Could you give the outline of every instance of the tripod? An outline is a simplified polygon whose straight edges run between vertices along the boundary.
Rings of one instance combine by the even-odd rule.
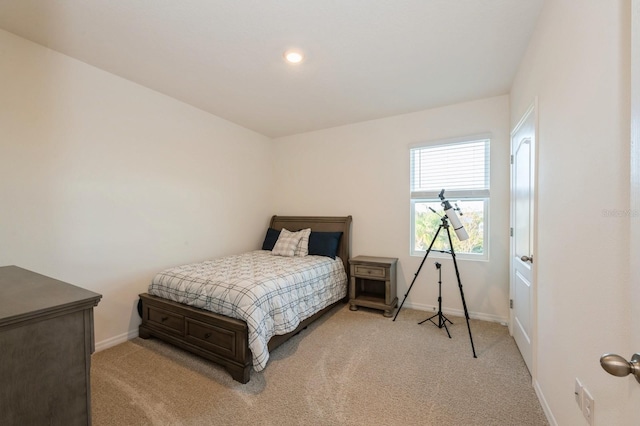
[[[442,312],[442,285],[441,276],[442,272],[440,263],[436,262],[435,265],[438,270],[439,277],[438,280],[438,312],[434,315],[418,323],[418,324],[422,324],[427,321],[431,322],[439,328],[445,328],[449,338],[451,338],[449,331],[446,324],[448,322],[453,325],[452,321],[449,320]],[[432,318],[438,317],[438,323],[434,322]]]
[[[421,263],[396,313],[393,319],[395,321],[422,268],[441,230],[445,228],[448,238],[450,251],[440,251],[444,253],[450,253],[452,257],[457,280],[465,315],[473,356],[475,358],[477,358],[471,332],[469,321],[469,316],[464,296],[463,287],[461,282],[454,249],[449,228],[449,223],[446,215],[441,217],[441,223],[429,246]],[[446,327],[446,321],[448,321],[441,312],[441,296],[439,296],[439,313],[419,323],[420,324],[437,316],[439,317],[439,323],[443,325],[449,337],[451,337],[448,330]],[[438,328],[442,328],[439,324]]]

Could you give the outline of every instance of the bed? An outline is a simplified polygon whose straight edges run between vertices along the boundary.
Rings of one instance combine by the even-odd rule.
[[[351,216],[340,217],[322,216],[276,216],[271,219],[265,242],[270,238],[270,232],[285,229],[293,232],[311,228],[312,237],[333,233],[341,233],[334,261],[329,257],[313,255],[291,259],[273,255],[269,251],[259,250],[200,263],[180,266],[160,272],[153,280],[148,292],[140,295],[142,323],[139,328],[139,336],[144,339],[155,337],[210,360],[224,367],[235,381],[245,383],[249,382],[251,367],[259,371],[266,365],[269,352],[297,334],[311,323],[333,308],[336,304],[348,301],[348,295]],[[331,276],[332,284],[331,292],[319,284],[312,286],[314,292],[327,293],[320,299],[315,296],[308,299],[315,302],[294,307],[298,320],[289,314],[297,292],[309,294],[309,289],[287,289],[272,279],[266,285],[289,301],[289,308],[281,312],[285,325],[271,319],[253,319],[254,311],[262,311],[249,307],[251,297],[245,295],[242,275],[255,276],[255,272],[236,271],[231,265],[257,264],[260,269],[273,258],[282,275],[289,274],[298,277],[307,277],[310,269],[324,271],[324,276]],[[213,290],[205,284],[211,282],[209,268],[229,267],[217,275],[229,275],[228,284]],[[242,300],[244,305],[240,310],[253,312],[245,319],[226,303],[229,299]],[[274,322],[273,330],[265,335],[255,333],[266,323],[270,328]],[[185,285],[184,278],[189,275],[191,281]]]

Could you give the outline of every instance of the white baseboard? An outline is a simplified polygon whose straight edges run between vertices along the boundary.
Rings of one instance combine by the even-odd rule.
[[[469,312],[469,318],[474,319],[498,323],[507,327],[508,323],[508,318],[501,317],[496,315],[474,312]],[[407,308],[430,312],[437,312],[438,307],[433,305],[429,305],[410,303],[406,303],[403,308],[407,307]],[[456,316],[460,317],[464,317],[464,310],[459,309],[455,309],[443,308],[442,312],[446,315]]]
[[[98,352],[109,348],[132,339],[138,336],[138,327],[126,333],[104,340],[96,343],[95,347],[95,351]]]
[[[138,337],[138,327],[128,332],[96,343],[95,348],[96,352],[104,350],[137,337]],[[508,325],[508,319],[493,315],[484,313],[470,312],[469,313],[470,318],[486,321],[499,323],[503,325]],[[430,305],[405,303],[403,307],[429,312],[437,312],[437,306]],[[443,309],[443,314],[448,315],[462,317],[464,316],[464,311],[456,309]]]
[[[551,426],[559,426],[553,415],[540,387],[538,382],[534,380],[533,387],[545,414]]]

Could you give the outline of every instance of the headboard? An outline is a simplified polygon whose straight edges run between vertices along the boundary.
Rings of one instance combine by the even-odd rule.
[[[271,218],[270,227],[279,230],[285,228],[292,232],[307,228],[311,228],[312,231],[321,232],[343,232],[338,249],[338,255],[343,262],[348,280],[350,276],[350,270],[348,261],[350,257],[350,235],[352,216],[339,217],[327,216],[279,216],[275,215]]]

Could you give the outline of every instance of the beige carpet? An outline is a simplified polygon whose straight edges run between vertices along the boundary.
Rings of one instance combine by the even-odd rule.
[[[416,324],[431,314],[404,308],[395,322],[372,310],[349,311],[348,305],[341,305],[272,353],[267,369],[260,373],[252,371],[250,383],[243,385],[234,381],[223,369],[207,361],[154,339],[144,340],[138,338],[93,355],[92,364],[93,425],[439,425],[548,425],[530,382],[531,378],[506,327],[494,323],[472,320],[471,326],[478,359],[473,359],[465,319],[450,317],[454,324],[449,326],[452,338],[448,338],[445,330],[428,323]]]

